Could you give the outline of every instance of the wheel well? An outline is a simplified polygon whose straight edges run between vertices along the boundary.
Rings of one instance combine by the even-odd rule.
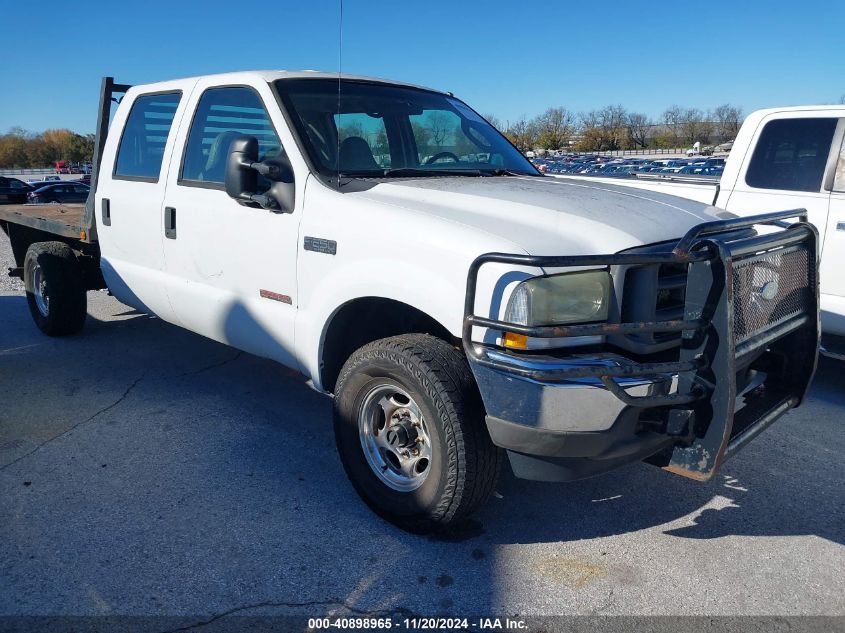
[[[68,245],[75,253],[82,268],[86,290],[107,288],[99,266],[99,250],[96,245],[86,244],[74,239],[57,235],[50,232],[12,223],[0,222],[0,227],[9,238],[16,267],[22,267],[27,251],[32,244],[43,242],[62,242]]]
[[[320,368],[322,388],[328,392],[333,392],[338,376],[343,365],[352,353],[363,345],[382,338],[406,333],[424,333],[432,335],[452,343],[457,340],[442,324],[423,312],[407,304],[390,299],[375,297],[366,297],[344,304],[334,315],[330,321],[323,342]]]

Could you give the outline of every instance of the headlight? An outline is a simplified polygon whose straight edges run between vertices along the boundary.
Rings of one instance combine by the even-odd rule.
[[[510,297],[505,316],[505,321],[526,326],[537,326],[605,321],[608,315],[612,283],[610,273],[604,270],[589,270],[529,279],[519,284]]]

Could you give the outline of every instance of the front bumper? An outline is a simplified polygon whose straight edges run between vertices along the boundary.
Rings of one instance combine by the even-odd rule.
[[[494,367],[470,361],[485,403],[487,427],[494,444],[508,450],[515,475],[528,479],[555,481],[580,479],[604,472],[622,464],[645,458],[671,445],[673,438],[641,428],[640,408],[627,405],[604,386],[599,379],[590,377],[551,382],[528,377],[512,370],[531,370],[545,376],[557,370],[604,366],[608,368],[621,366],[627,360],[617,355],[576,356],[560,360],[548,358],[524,358],[490,349],[487,358],[495,359],[498,366]],[[677,375],[663,374],[654,376],[617,379],[617,383],[632,397],[655,397],[668,394],[677,387]]]
[[[802,212],[793,211],[707,223],[693,228],[670,253],[622,254],[599,256],[551,257],[491,254],[480,256],[469,270],[463,343],[485,404],[488,430],[494,443],[508,450],[516,476],[545,480],[570,480],[591,476],[645,457],[673,472],[697,479],[710,479],[725,460],[803,398],[816,368],[819,339],[817,263],[817,234]],[[479,268],[490,261],[548,268],[682,263],[689,266],[683,319],[677,321],[534,327],[506,323],[474,315],[475,285]],[[640,332],[681,332],[679,357],[671,362],[644,363],[616,354],[573,355],[557,358],[506,351],[472,341],[474,326],[540,337],[569,337]],[[802,220],[776,233],[737,239],[735,230],[759,224],[778,224],[797,216]]]

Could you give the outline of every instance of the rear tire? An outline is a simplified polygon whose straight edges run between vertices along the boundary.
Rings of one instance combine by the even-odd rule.
[[[503,452],[492,443],[485,425],[483,405],[471,372],[463,354],[443,340],[425,334],[409,334],[378,340],[359,349],[345,363],[337,382],[334,412],[335,437],[342,463],[357,493],[379,515],[403,529],[415,533],[425,533],[453,526],[464,520],[490,496],[494,490]]]
[[[28,304],[35,323],[42,332],[50,336],[63,336],[77,333],[82,329],[87,313],[86,293],[82,268],[72,250],[67,244],[60,242],[41,242],[32,244],[27,251],[24,263],[24,279]]]

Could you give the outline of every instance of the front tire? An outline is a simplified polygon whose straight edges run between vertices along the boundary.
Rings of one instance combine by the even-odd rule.
[[[410,334],[379,340],[358,349],[345,363],[337,382],[334,412],[335,437],[342,463],[357,493],[379,515],[403,529],[415,533],[424,533],[447,528],[463,521],[489,497],[494,488],[503,453],[491,441],[486,428],[481,399],[464,355],[445,341],[428,335]]]
[[[27,300],[33,319],[40,330],[50,336],[63,336],[77,333],[82,329],[87,313],[86,293],[82,268],[72,250],[67,244],[60,242],[41,242],[32,244],[27,251],[24,262],[24,277]]]

